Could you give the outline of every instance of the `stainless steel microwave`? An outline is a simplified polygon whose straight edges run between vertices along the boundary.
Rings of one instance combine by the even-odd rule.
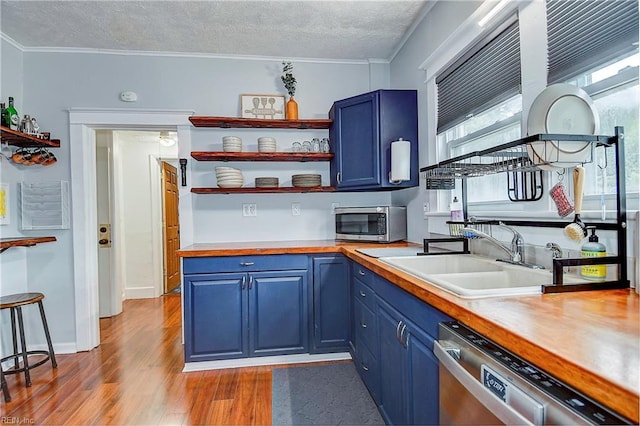
[[[377,206],[375,207],[339,207],[335,208],[336,239],[350,241],[366,241],[387,243],[406,239],[407,231],[406,207],[384,206]]]

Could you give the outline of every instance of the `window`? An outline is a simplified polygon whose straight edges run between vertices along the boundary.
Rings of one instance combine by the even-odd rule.
[[[522,97],[520,93],[520,51],[519,28],[517,16],[515,15],[490,33],[455,62],[436,77],[438,97],[438,145],[445,148],[449,158],[508,142],[520,138],[520,119],[522,108]],[[507,188],[506,175],[500,174],[467,180],[468,201],[478,202],[507,199]],[[502,192],[495,191],[496,187],[505,188]]]
[[[640,92],[638,87],[640,58],[638,51],[638,2],[626,0],[615,1],[599,0],[580,2],[561,0],[546,0],[548,36],[548,83],[567,82],[582,88],[593,98],[600,120],[600,134],[613,134],[615,126],[625,126],[625,166],[627,193],[639,191],[638,153],[638,121]],[[587,180],[585,184],[585,195],[595,195],[605,193],[615,193],[615,182],[613,166],[615,162],[613,149],[607,150],[607,159],[603,150],[598,149],[593,163],[585,165]]]

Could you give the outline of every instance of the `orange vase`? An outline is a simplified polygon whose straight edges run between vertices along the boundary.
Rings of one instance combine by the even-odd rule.
[[[288,101],[287,100],[286,107],[286,119],[289,120],[297,120],[298,118],[298,105],[296,101],[294,99],[292,95]]]

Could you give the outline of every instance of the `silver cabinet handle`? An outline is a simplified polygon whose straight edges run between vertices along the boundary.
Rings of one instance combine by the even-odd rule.
[[[251,290],[253,286],[254,278],[252,275],[249,278],[249,290]]]
[[[403,323],[402,321],[398,321],[398,323],[396,327],[396,338],[399,342],[400,340],[400,329]]]
[[[360,290],[359,293],[361,297],[366,297],[366,293],[364,291]]]
[[[359,269],[358,271],[359,275],[364,276],[365,274],[365,272],[363,270]]]
[[[366,328],[368,327],[366,323],[362,321],[361,320],[361,324],[360,322],[362,328]]]
[[[369,371],[369,367],[366,364],[362,363],[361,362],[362,369],[365,371]]]
[[[254,262],[240,262],[240,265],[243,266],[250,266],[254,265]]]
[[[341,181],[342,175],[341,177],[341,172],[338,172],[336,175],[336,177],[337,183],[341,183]]]
[[[408,332],[405,336],[405,332],[407,332],[407,327],[404,323],[400,332],[400,342],[404,348],[407,348],[408,344]]]
[[[241,289],[244,290],[246,286],[246,276],[243,276],[242,278],[241,285]]]

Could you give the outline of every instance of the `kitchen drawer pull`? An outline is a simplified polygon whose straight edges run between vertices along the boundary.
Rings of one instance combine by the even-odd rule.
[[[366,293],[364,291],[360,290],[359,293],[361,297],[366,297]]]
[[[366,364],[362,363],[361,362],[361,366],[364,371],[369,371],[369,367]]]
[[[359,275],[363,276],[366,275],[364,271],[360,269],[358,271]]]
[[[240,262],[240,265],[243,266],[250,266],[254,265],[254,262]]]
[[[362,321],[361,322],[360,324],[362,328],[366,328],[368,327],[366,323]]]

